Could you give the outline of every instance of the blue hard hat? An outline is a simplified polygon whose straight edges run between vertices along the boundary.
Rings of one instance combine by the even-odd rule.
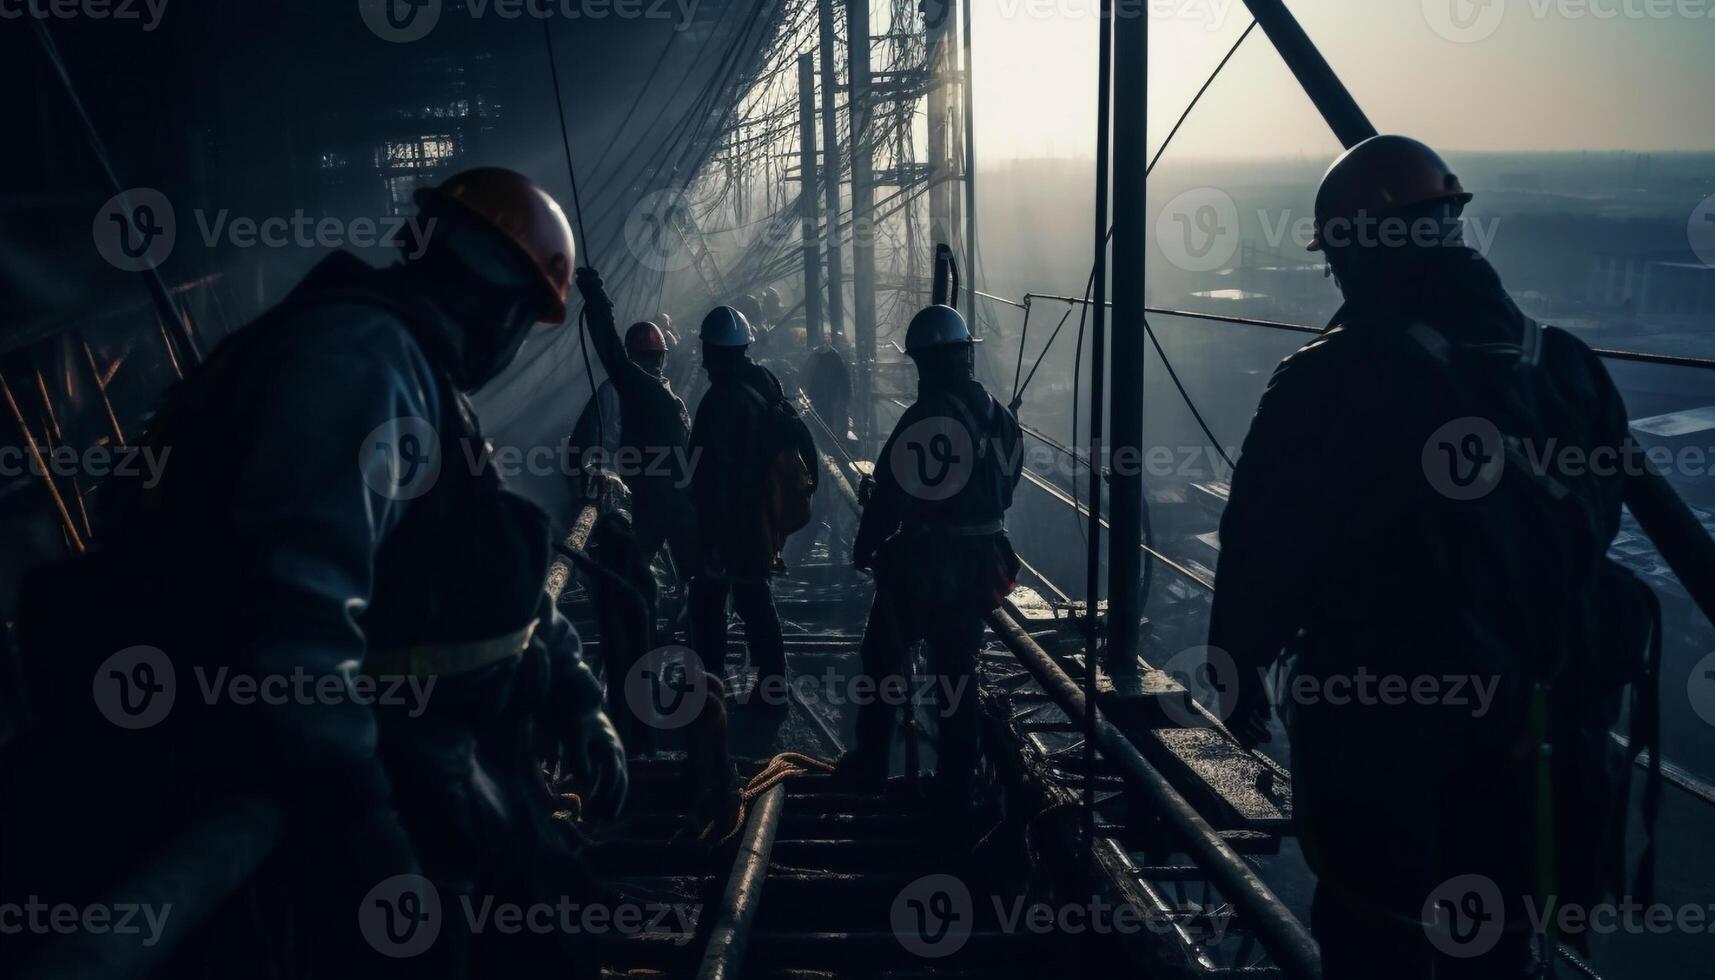
[[[743,313],[730,306],[719,306],[710,311],[702,321],[699,336],[704,345],[718,347],[746,347],[752,343],[754,335],[749,322]]]
[[[947,305],[938,304],[925,307],[914,316],[907,329],[905,349],[908,354],[915,354],[932,348],[957,344],[968,344],[978,342],[971,334],[966,321],[958,311]]]

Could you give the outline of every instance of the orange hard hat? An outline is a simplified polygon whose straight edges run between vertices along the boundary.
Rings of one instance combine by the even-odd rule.
[[[627,351],[633,354],[644,353],[665,353],[667,349],[665,337],[662,331],[655,323],[648,321],[641,321],[628,328],[624,342]]]
[[[526,176],[503,167],[481,167],[455,174],[437,187],[418,190],[415,198],[421,207],[454,206],[499,231],[518,248],[539,272],[551,300],[538,322],[559,323],[565,319],[571,284],[571,272],[575,258],[575,245],[571,227],[559,204]]]
[[[1399,210],[1440,201],[1468,203],[1472,198],[1446,163],[1429,145],[1400,135],[1377,135],[1357,143],[1336,159],[1323,176],[1315,201],[1315,231],[1308,248],[1312,251],[1321,250],[1328,222],[1378,216]]]

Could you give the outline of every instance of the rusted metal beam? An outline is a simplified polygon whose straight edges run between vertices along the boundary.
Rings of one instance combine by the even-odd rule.
[[[785,784],[777,784],[761,796],[752,807],[722,900],[719,916],[709,938],[698,974],[699,980],[724,980],[741,976],[751,928],[756,919],[785,796]]]
[[[1305,926],[1169,782],[1112,723],[1102,719],[1097,711],[1093,726],[1095,743],[1105,757],[1118,768],[1128,784],[1144,796],[1150,808],[1175,830],[1195,862],[1220,889],[1223,896],[1243,913],[1287,976],[1307,980],[1321,977],[1320,953]],[[1084,692],[1006,611],[997,608],[986,615],[990,626],[1048,694],[1076,724],[1090,718]]]
[[[588,504],[581,509],[562,546],[573,552],[582,553],[586,551],[590,535],[597,517],[597,508],[595,504]],[[569,580],[571,565],[568,559],[561,557],[555,559],[550,567],[545,588],[549,595],[557,600]]]
[[[18,426],[26,449],[38,474],[49,494],[60,520],[69,545],[78,554],[85,550],[85,544],[62,495],[43,457],[40,447],[4,377],[0,375],[0,392]]]

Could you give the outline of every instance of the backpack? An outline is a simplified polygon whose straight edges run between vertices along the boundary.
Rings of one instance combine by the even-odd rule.
[[[811,468],[814,461],[804,457],[805,447],[814,445],[810,431],[789,401],[777,393],[765,394],[749,384],[741,382],[738,386],[761,410],[755,430],[759,458],[765,461],[763,480],[764,510],[774,554],[778,554],[787,536],[807,526],[811,518],[811,502],[818,483],[817,472]]]
[[[1436,451],[1445,448],[1445,459],[1485,460],[1484,484],[1467,492],[1444,486],[1436,517],[1438,566],[1459,599],[1446,610],[1466,663],[1510,679],[1497,703],[1502,706],[1495,736],[1525,738],[1539,750],[1533,763],[1536,888],[1565,902],[1595,903],[1608,893],[1625,894],[1626,821],[1631,770],[1644,750],[1650,754],[1642,808],[1648,840],[1631,894],[1647,902],[1653,888],[1654,828],[1660,795],[1659,692],[1661,633],[1659,602],[1647,585],[1609,556],[1600,474],[1544,465],[1555,417],[1578,436],[1591,411],[1542,368],[1546,329],[1527,318],[1520,344],[1459,344],[1421,321],[1405,331],[1420,361],[1428,361],[1450,399],[1450,419],[1493,423],[1473,444],[1471,434],[1425,445],[1425,474]],[[1632,736],[1624,753],[1610,734],[1627,707]]]
[[[984,392],[985,406],[980,423],[966,402],[954,394],[946,399],[957,420],[970,435],[976,457],[976,467],[970,485],[980,486],[986,497],[996,503],[1003,513],[1011,508],[1016,481],[1007,464],[1013,458],[1018,437],[1015,432],[1009,433],[1003,422],[1010,418],[1010,413],[993,396]]]

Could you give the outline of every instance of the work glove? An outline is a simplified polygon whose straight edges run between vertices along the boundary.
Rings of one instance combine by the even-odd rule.
[[[593,268],[581,267],[576,270],[575,281],[584,302],[585,312],[593,324],[611,324],[613,320],[613,305],[605,291],[601,277]]]
[[[611,820],[621,811],[627,794],[628,778],[626,755],[620,736],[604,711],[597,710],[586,714],[579,719],[573,731],[567,733],[564,758],[570,766],[582,801],[585,816],[598,822]]]

